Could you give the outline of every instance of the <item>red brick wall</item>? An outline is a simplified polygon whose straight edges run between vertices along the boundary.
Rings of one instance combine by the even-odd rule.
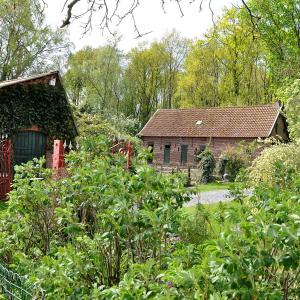
[[[215,157],[218,158],[224,150],[228,147],[233,147],[243,140],[251,142],[255,139],[250,138],[246,139],[238,138],[184,138],[171,137],[169,138],[165,137],[163,138],[157,137],[142,137],[143,142],[143,146],[146,147],[151,144],[154,144],[154,164],[163,164],[164,152],[164,147],[167,143],[171,145],[170,158],[170,166],[180,166],[181,150],[181,145],[188,145],[188,156],[187,154],[188,161],[186,166],[191,166],[195,165],[195,152],[196,148],[199,149],[200,144],[209,144],[213,152]]]

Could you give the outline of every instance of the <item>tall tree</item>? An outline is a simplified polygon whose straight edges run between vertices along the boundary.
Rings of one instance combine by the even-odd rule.
[[[204,39],[195,43],[187,58],[184,72],[180,79],[178,93],[178,105],[191,106],[209,106],[246,104],[248,105],[268,102],[271,100],[270,85],[268,74],[266,55],[263,46],[259,37],[253,37],[253,29],[248,19],[241,16],[244,11],[240,11],[234,8],[226,11],[225,13],[215,25],[208,33]]]
[[[69,49],[70,44],[67,39],[62,30],[54,31],[48,26],[44,24],[44,18],[43,7],[37,1],[31,0],[0,0],[0,80],[4,80],[18,77],[29,72],[39,72],[44,71],[51,67],[58,56]]]
[[[89,47],[85,48],[70,56],[68,62],[69,69],[65,76],[65,83],[72,101],[76,106],[84,105],[95,111],[103,113],[110,111],[118,113],[120,108],[122,97],[122,74],[123,70],[121,65],[123,58],[122,54],[118,49],[115,42],[102,47],[94,49]]]
[[[269,58],[268,61],[273,83],[276,87],[286,83],[286,79],[291,79],[291,81],[299,76],[300,58],[300,0],[278,0],[274,1],[270,0],[266,0],[262,1],[258,0],[249,0],[247,4],[251,12],[250,18],[252,18],[254,30],[258,31],[261,38],[264,42],[269,54]]]
[[[126,86],[125,103],[125,110],[127,115],[132,115],[138,119],[143,126],[152,114],[157,108],[157,107],[163,103],[164,97],[163,88],[164,90],[164,71],[168,62],[168,54],[161,43],[153,43],[150,48],[141,47],[133,49],[128,55],[129,62],[125,72],[125,82]]]
[[[190,42],[188,39],[184,38],[177,32],[173,30],[171,34],[169,34],[162,39],[160,43],[167,54],[167,60],[164,71],[164,95],[163,108],[174,108],[174,100],[178,82],[178,76],[183,69],[184,62],[188,53],[189,49]]]
[[[139,119],[140,123],[143,125],[157,108],[173,108],[175,95],[176,94],[178,77],[183,68],[184,61],[186,57],[189,47],[189,40],[182,37],[175,30],[169,34],[165,36],[162,40],[154,42],[148,46],[144,45],[134,49],[128,54],[128,64],[125,72],[124,83],[126,90],[124,101],[126,114],[132,115]]]

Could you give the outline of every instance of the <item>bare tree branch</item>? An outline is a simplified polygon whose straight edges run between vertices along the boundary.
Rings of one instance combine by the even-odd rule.
[[[65,18],[62,23],[61,28],[68,26],[73,20],[79,19],[86,15],[88,15],[87,19],[82,26],[84,30],[83,35],[89,31],[92,27],[92,21],[94,13],[99,12],[101,16],[98,24],[101,30],[107,30],[112,33],[111,27],[114,23],[114,19],[117,18],[117,22],[116,26],[120,25],[125,18],[131,17],[134,29],[137,34],[137,37],[140,37],[151,32],[141,33],[136,21],[135,14],[136,9],[140,6],[139,0],[124,1],[118,0],[114,0],[110,1],[106,0],[65,0],[62,10],[63,11],[66,9],[67,14]],[[191,4],[195,2],[200,1],[199,9],[202,9],[203,2],[207,0],[168,0],[170,2],[175,2],[179,10],[181,17],[185,16],[184,15],[183,6],[183,2],[186,3]],[[74,7],[78,2],[85,3],[87,6],[84,12],[77,15],[74,12]],[[167,0],[159,0],[164,13],[166,13],[166,9],[165,7]],[[213,18],[213,11],[211,7],[211,0],[209,0],[209,8],[212,13],[212,20]],[[121,2],[124,5],[121,8]]]
[[[64,19],[62,26],[61,24],[61,28],[65,27],[70,24],[70,19],[71,21],[73,7],[74,7],[76,3],[77,3],[82,0],[72,0],[70,4],[67,7],[67,16],[65,20]],[[67,0],[66,1],[64,5],[65,6],[67,2]]]
[[[132,20],[133,26],[138,38],[150,32],[141,33],[135,17],[135,11],[140,5],[139,0],[118,0],[65,0],[62,11],[67,10],[67,14],[62,23],[61,28],[68,26],[73,20],[79,19],[86,15],[88,15],[87,19],[82,27],[84,30],[83,35],[92,29],[93,14],[98,12],[101,14],[98,24],[102,31],[107,30],[113,35],[113,31],[110,27],[114,25],[118,26],[129,16]],[[215,27],[215,15],[212,6],[213,1],[218,1],[216,0],[156,0],[160,2],[161,8],[165,14],[166,12],[166,2],[172,2],[176,4],[182,17],[184,16],[183,3],[190,4],[198,2],[199,4],[199,11],[203,10],[204,3],[208,3],[208,8],[211,14],[211,18]],[[247,5],[246,0],[241,0],[241,2],[249,14],[253,25],[255,28],[260,18],[254,14],[249,6]],[[74,13],[74,7],[78,2],[85,3],[87,7],[83,13],[76,15]],[[118,21],[114,24],[115,17]],[[123,6],[120,6],[122,2]]]
[[[250,17],[251,21],[252,24],[254,28],[257,26],[257,21],[261,20],[259,19],[261,18],[257,16],[253,13],[251,9],[247,4],[245,0],[241,0],[243,5],[246,9]],[[256,19],[256,23],[255,21]]]

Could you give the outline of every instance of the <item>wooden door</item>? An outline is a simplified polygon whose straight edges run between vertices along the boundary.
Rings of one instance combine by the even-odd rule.
[[[171,145],[165,145],[164,150],[164,164],[169,164],[170,162],[170,155]]]
[[[189,145],[181,145],[181,165],[185,165],[187,162],[188,146]]]

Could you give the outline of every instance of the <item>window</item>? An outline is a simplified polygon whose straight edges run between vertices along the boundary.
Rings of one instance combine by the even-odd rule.
[[[188,145],[181,145],[181,165],[185,165],[187,162],[188,149]]]
[[[168,144],[166,146],[165,144],[164,151],[164,164],[169,164],[170,162],[170,154],[171,146],[172,145]]]

